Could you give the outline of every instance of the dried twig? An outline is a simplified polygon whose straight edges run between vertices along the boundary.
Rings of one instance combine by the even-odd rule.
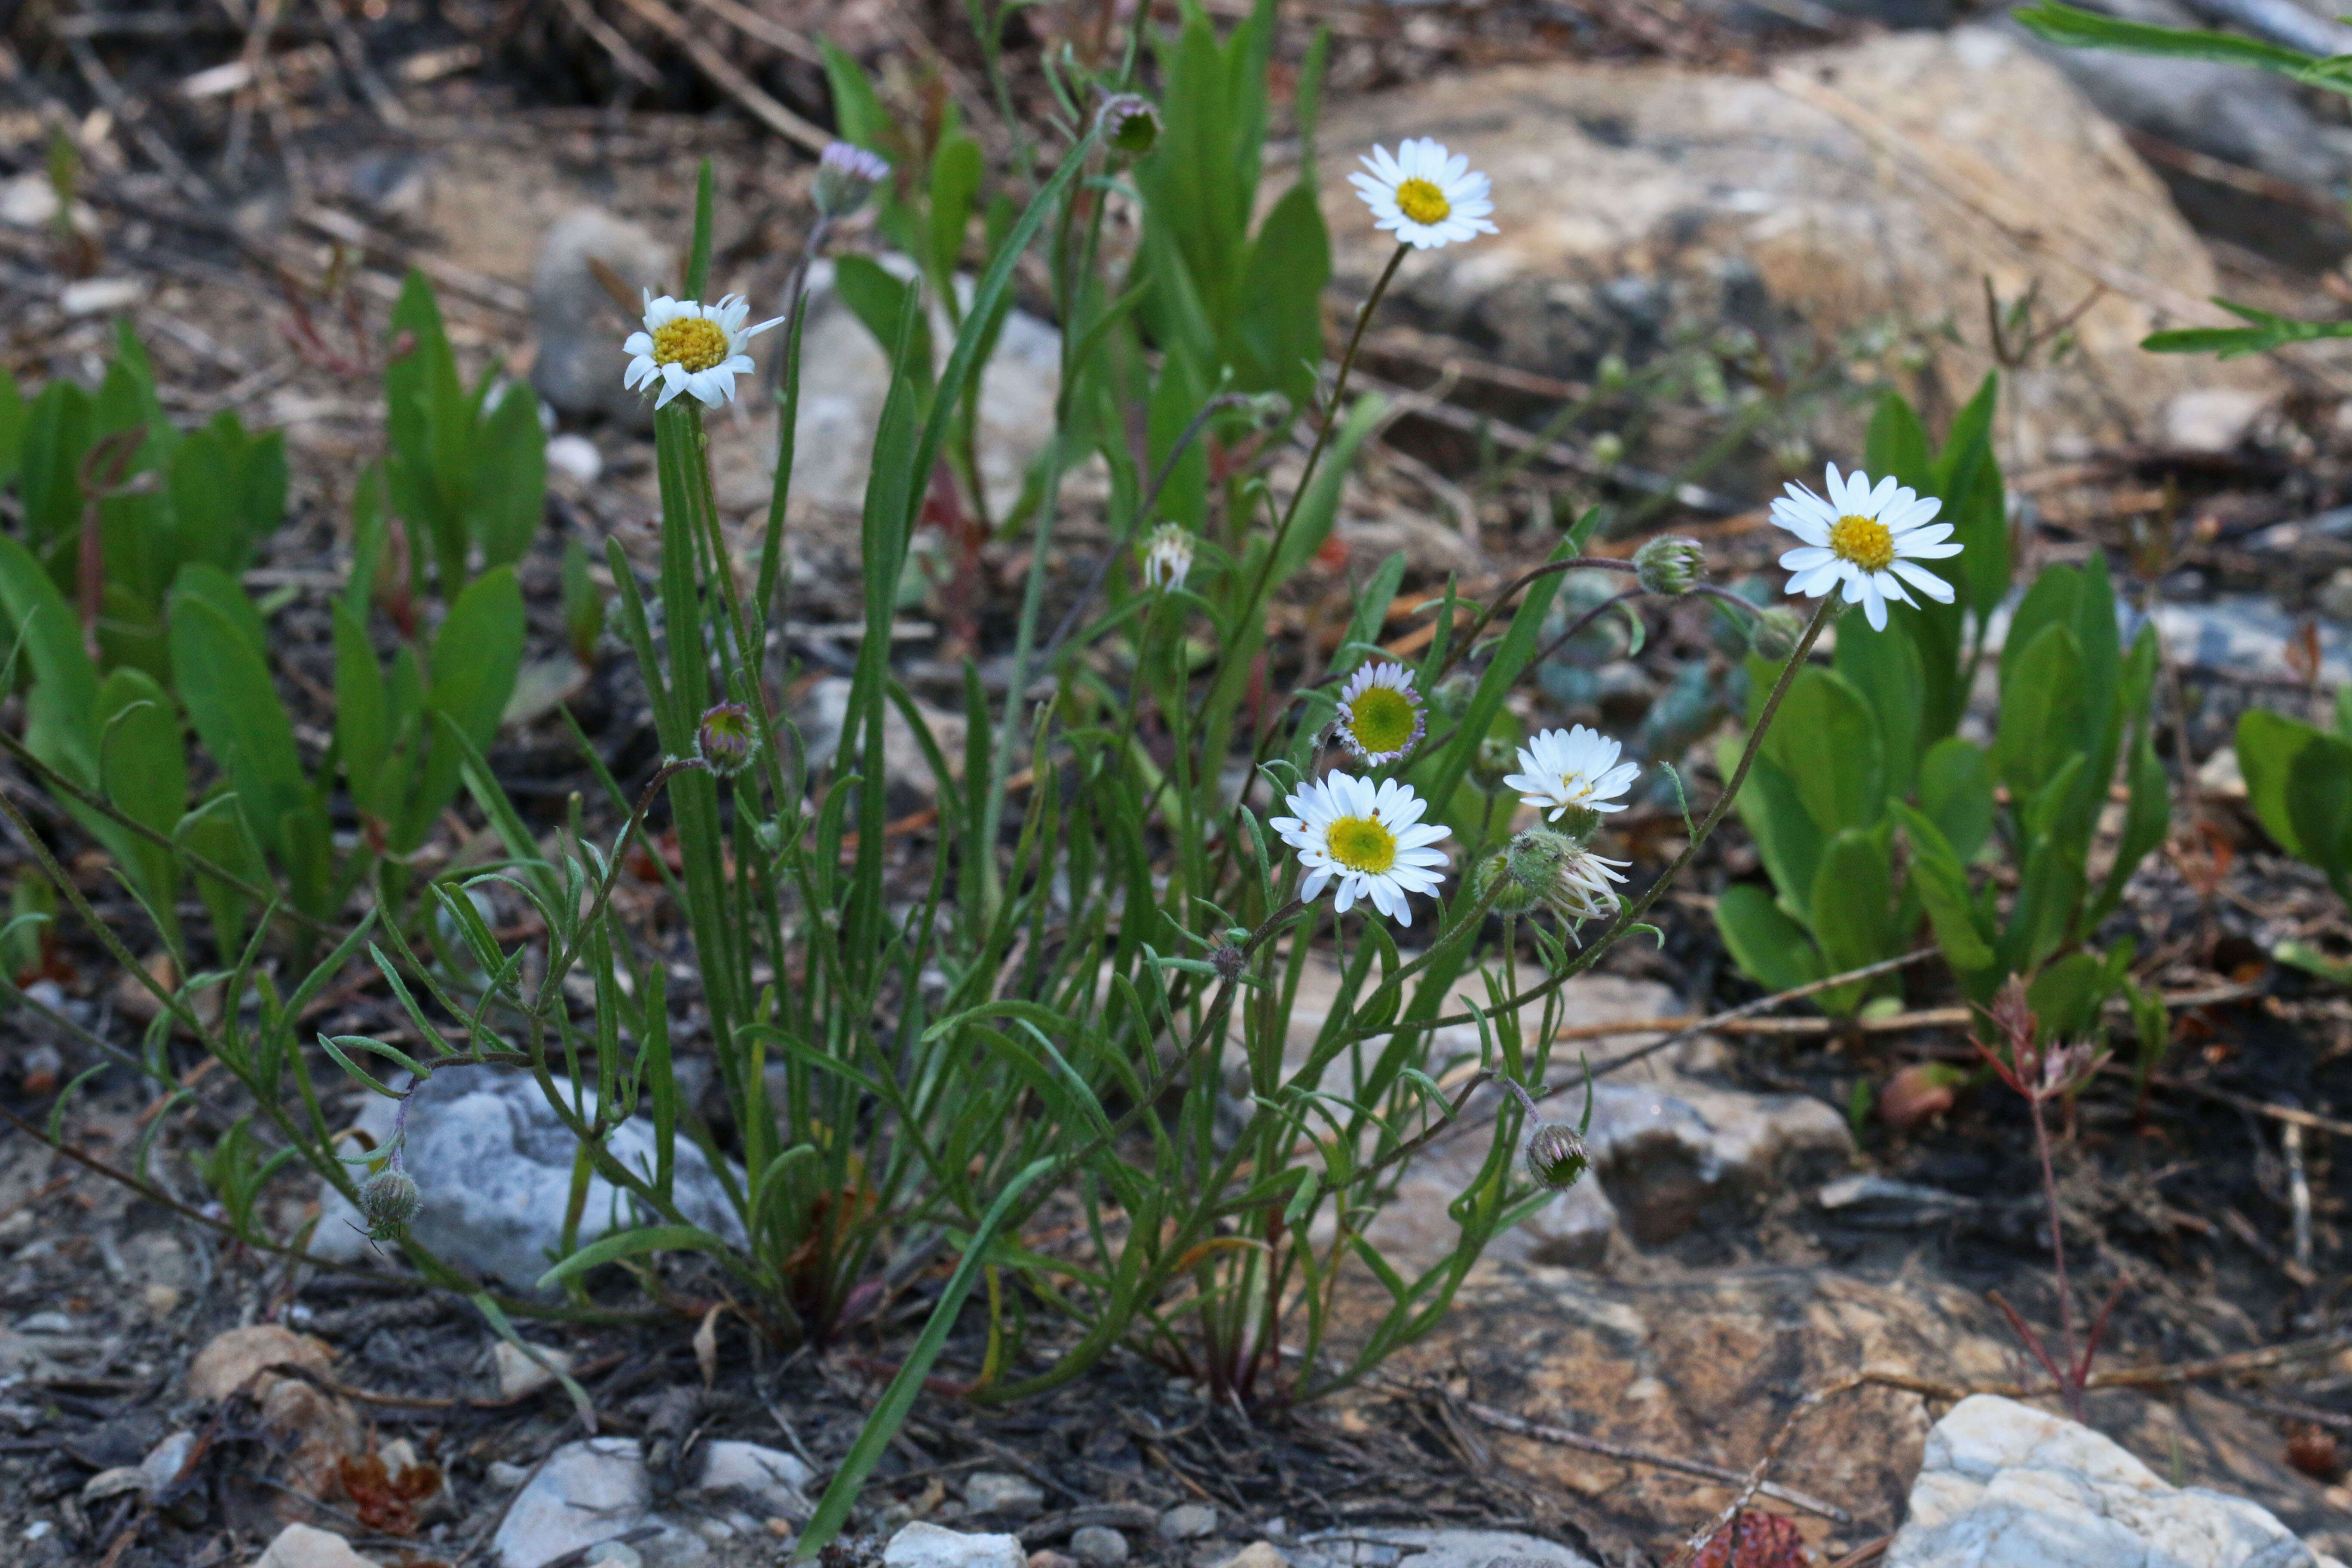
[[[830,134],[777,101],[661,0],[623,0],[629,8],[682,48],[700,71],[763,124],[812,153],[820,153],[834,140]]]
[[[1798,1490],[1722,1467],[1597,1438],[1566,1428],[1531,1421],[1475,1402],[1463,1401],[1460,1406],[1478,1420],[1517,1436],[1622,1460],[1722,1482],[1742,1489],[1742,1500],[1759,1491],[1788,1505],[1841,1523],[1852,1523],[1850,1512]]]

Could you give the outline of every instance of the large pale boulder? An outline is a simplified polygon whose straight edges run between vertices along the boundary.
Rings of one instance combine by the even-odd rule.
[[[1543,64],[1444,78],[1335,111],[1319,138],[1333,191],[1359,150],[1407,133],[1436,136],[1492,176],[1498,235],[1407,258],[1397,283],[1405,310],[1537,369],[1574,372],[1611,349],[1640,353],[1684,331],[1736,322],[1783,344],[1895,328],[1917,331],[1934,361],[1913,389],[1964,397],[1991,363],[1984,289],[2013,301],[2039,284],[2042,323],[2089,300],[2072,327],[2073,348],[2011,378],[2015,401],[2001,430],[2031,461],[2153,431],[2167,402],[2192,385],[2271,384],[2268,366],[2149,355],[2137,345],[2153,329],[2217,321],[2213,261],[2126,139],[2056,68],[2000,31],[1968,26],[1948,34],[1897,34],[1783,58],[1768,75],[1732,75],[1673,65]],[[1341,287],[1360,294],[1389,254],[1391,240],[1349,214],[1333,223]]]

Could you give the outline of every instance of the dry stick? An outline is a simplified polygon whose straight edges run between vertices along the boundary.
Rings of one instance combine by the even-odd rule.
[[[804,36],[735,0],[692,0],[694,4],[722,19],[738,31],[805,62],[822,67],[825,62],[822,52]]]
[[[701,37],[685,19],[658,0],[623,0],[629,8],[682,48],[699,70],[763,124],[810,152],[821,153],[833,139],[830,134],[791,110],[766,92],[719,51]]]
[[[1670,1562],[1667,1568],[1686,1568],[1697,1552],[1744,1509],[1759,1491],[1770,1488],[1765,1479],[1801,1417],[1832,1395],[1860,1385],[1860,1378],[1848,1377],[1804,1395],[1786,1415],[1736,1495],[1708,1525],[1689,1539]]]
[[[1475,1402],[1462,1401],[1462,1407],[1483,1423],[1524,1437],[1586,1451],[1630,1463],[1643,1465],[1743,1487],[1749,1486],[1752,1478],[1729,1468],[1597,1438],[1567,1428],[1534,1422]],[[1789,1505],[1842,1524],[1853,1522],[1850,1512],[1793,1489],[1768,1481],[1756,1484],[1756,1489]]]
[[[614,28],[595,12],[587,0],[561,0],[569,17],[610,56],[621,71],[645,87],[656,88],[661,85],[661,73]]]

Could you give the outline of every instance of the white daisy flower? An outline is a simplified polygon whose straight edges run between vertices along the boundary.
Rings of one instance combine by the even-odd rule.
[[[1426,732],[1425,710],[1413,686],[1411,671],[1402,664],[1391,662],[1360,666],[1341,691],[1336,730],[1340,740],[1360,761],[1374,765],[1401,760],[1410,752]]]
[[[1493,211],[1488,175],[1470,170],[1465,156],[1449,153],[1444,144],[1431,138],[1404,140],[1394,156],[1377,144],[1370,155],[1359,158],[1370,173],[1352,173],[1349,178],[1376,218],[1375,228],[1393,231],[1401,241],[1423,250],[1498,232],[1487,216]]]
[[[633,357],[625,374],[625,388],[650,387],[656,380],[663,385],[656,405],[664,406],[684,391],[713,409],[733,400],[735,377],[756,368],[747,351],[751,338],[781,323],[780,317],[746,329],[749,306],[742,296],[729,296],[714,306],[665,296],[656,299],[645,296],[644,330],[632,334],[622,346]]]
[[[1146,538],[1140,549],[1142,581],[1149,589],[1174,589],[1182,587],[1193,560],[1196,542],[1194,536],[1180,524],[1171,522],[1159,525]]]
[[[1450,836],[1444,826],[1419,824],[1427,805],[1410,786],[1393,779],[1379,784],[1338,771],[1289,795],[1286,804],[1297,816],[1270,819],[1270,826],[1295,849],[1307,874],[1298,892],[1301,899],[1312,902],[1334,879],[1339,883],[1335,909],[1343,914],[1362,898],[1402,926],[1412,923],[1407,894],[1435,892],[1446,857],[1429,847]]]
[[[1521,773],[1505,776],[1503,784],[1520,791],[1522,803],[1545,811],[1548,820],[1556,821],[1573,809],[1610,814],[1626,808],[1614,798],[1623,794],[1640,775],[1639,763],[1619,762],[1622,748],[1619,742],[1580,724],[1568,731],[1549,730],[1540,732],[1529,745],[1517,749]]]
[[[1842,476],[1833,462],[1826,467],[1827,500],[1793,481],[1771,505],[1771,521],[1801,538],[1803,546],[1782,554],[1779,564],[1793,573],[1787,584],[1788,593],[1819,598],[1842,581],[1846,602],[1864,605],[1870,626],[1884,630],[1887,621],[1887,598],[1917,607],[1904,586],[1906,583],[1942,603],[1953,602],[1953,587],[1912,562],[1957,555],[1963,546],[1949,540],[1952,525],[1934,522],[1941,501],[1899,486],[1891,475],[1873,483],[1863,471]]]

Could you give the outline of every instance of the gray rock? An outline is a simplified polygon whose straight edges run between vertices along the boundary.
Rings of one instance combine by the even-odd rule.
[[[2197,602],[2159,601],[2154,615],[2170,657],[2183,663],[2246,675],[2302,679],[2285,659],[2290,638],[2300,636],[2300,617],[2288,614],[2266,595],[2231,594]],[[2323,685],[2339,686],[2352,680],[2352,626],[2323,622],[2317,626],[2321,663],[2319,679]],[[2137,617],[2126,616],[2126,637],[2137,632]]]
[[[589,1548],[582,1568],[644,1568],[644,1557],[630,1544],[617,1540],[599,1543]]]
[[[1499,343],[1528,367],[1570,374],[1614,348],[1638,362],[1686,331],[1703,336],[1738,324],[1773,344],[1796,329],[1811,341],[1950,321],[1958,342],[1927,337],[1942,385],[1972,388],[1992,364],[1983,327],[1985,279],[2012,300],[2038,275],[2052,310],[2073,310],[2105,278],[2130,277],[2130,288],[2107,287],[2075,324],[2076,352],[2004,387],[2021,405],[2022,462],[2141,436],[2167,399],[2192,385],[2279,385],[2276,368],[2149,357],[2137,345],[2152,329],[2215,320],[2206,300],[2220,289],[2211,258],[2155,176],[2057,67],[1998,29],[1970,25],[1945,34],[1897,33],[1778,57],[1763,75],[1601,63],[1511,65],[1442,77],[1332,111],[1320,138],[1333,189],[1363,147],[1411,124],[1490,174],[1502,233],[1407,258],[1394,286],[1424,323]],[[1342,289],[1367,287],[1393,247],[1367,224],[1334,216],[1335,268]],[[1859,417],[1820,438],[1860,445]],[[2075,50],[2073,58],[2110,62],[2137,58]]]
[[[1164,1541],[1176,1542],[1203,1538],[1215,1533],[1219,1521],[1218,1510],[1211,1505],[1194,1502],[1177,1505],[1162,1513],[1158,1523],[1158,1532]]]
[[[357,1552],[341,1535],[296,1521],[284,1527],[253,1564],[253,1568],[378,1568],[378,1560]]]
[[[1292,1559],[1303,1568],[1596,1568],[1587,1557],[1557,1542],[1517,1532],[1460,1529],[1365,1529],[1312,1534],[1302,1539]]]
[[[782,1517],[800,1524],[814,1517],[814,1510],[805,1492],[814,1478],[806,1463],[795,1455],[743,1440],[717,1440],[704,1445],[702,1468],[696,1487],[704,1496],[736,1497],[768,1517]]]
[[[2129,1568],[2344,1568],[2336,1559],[2311,1551],[2265,1510],[2247,1500],[2203,1488],[2171,1488],[2111,1439],[2069,1420],[2007,1399],[1979,1394],[1960,1402],[1928,1432],[1920,1471],[1910,1490],[1906,1521],[1886,1553],[1884,1568],[2075,1568],[2091,1563]]]
[[[499,1067],[441,1068],[417,1090],[407,1119],[405,1167],[419,1185],[423,1206],[410,1226],[414,1236],[449,1262],[522,1289],[531,1289],[561,1243],[575,1145],[530,1076]],[[740,1246],[745,1237],[740,1223],[700,1150],[682,1136],[676,1144],[673,1194],[682,1215]],[[355,1260],[368,1249],[350,1205],[330,1189],[311,1250],[330,1259]],[[583,1243],[642,1222],[611,1183],[592,1177],[579,1237]],[[613,1131],[607,1145],[617,1158],[649,1177],[655,1168],[653,1122],[641,1115]],[[355,1122],[381,1144],[390,1137],[396,1103],[373,1096]],[[587,1089],[583,1102],[593,1109],[596,1093]],[[561,1092],[571,1094],[569,1079],[556,1079]]]
[[[1027,1568],[1027,1554],[1017,1536],[1008,1534],[962,1533],[920,1521],[905,1525],[891,1537],[883,1553],[884,1568]]]
[[[1070,1552],[1078,1561],[1094,1568],[1109,1568],[1127,1560],[1129,1554],[1129,1546],[1125,1535],[1114,1529],[1098,1525],[1087,1525],[1076,1530],[1070,1537]]]
[[[1920,1184],[1906,1182],[1872,1173],[1858,1173],[1824,1184],[1815,1198],[1820,1206],[1843,1223],[1871,1229],[1910,1229],[1977,1215],[1986,1207],[1981,1200]]]
[[[592,259],[608,268],[627,289],[666,293],[677,287],[676,256],[646,228],[599,208],[581,208],[556,221],[543,239],[532,279],[531,311],[539,345],[530,377],[541,395],[560,412],[578,416],[602,414],[637,429],[651,426],[649,402],[621,384],[627,360],[620,346],[633,327],[629,317],[594,275]]]
[[[964,1493],[965,1506],[971,1514],[1018,1520],[1028,1518],[1042,1510],[1045,1500],[1044,1490],[1025,1476],[1003,1472],[978,1471],[968,1477]]]
[[[627,1544],[647,1568],[694,1568],[709,1560],[710,1551],[700,1536],[652,1510],[652,1485],[636,1442],[626,1438],[603,1437],[574,1441],[557,1450],[512,1501],[491,1542],[501,1568],[540,1568],[570,1553],[652,1527],[657,1532]]]
[[[165,1437],[146,1455],[138,1468],[141,1491],[152,1501],[163,1500],[178,1481],[190,1456],[196,1448],[197,1437],[194,1432],[177,1431]]]
[[[888,363],[881,346],[832,289],[832,263],[821,260],[810,268],[809,318],[803,331],[803,377],[796,430],[793,493],[796,502],[849,512],[860,509],[878,418],[888,386]],[[982,381],[979,465],[992,514],[1002,516],[1018,498],[1028,464],[1052,437],[1061,354],[1059,333],[1051,324],[1016,309],[1010,312]],[[931,331],[935,361],[943,364],[955,339],[943,310],[933,310]],[[885,256],[882,264],[904,278],[914,270],[902,258]],[[768,493],[763,481],[745,490],[763,503]],[[722,503],[730,488],[721,478]]]

